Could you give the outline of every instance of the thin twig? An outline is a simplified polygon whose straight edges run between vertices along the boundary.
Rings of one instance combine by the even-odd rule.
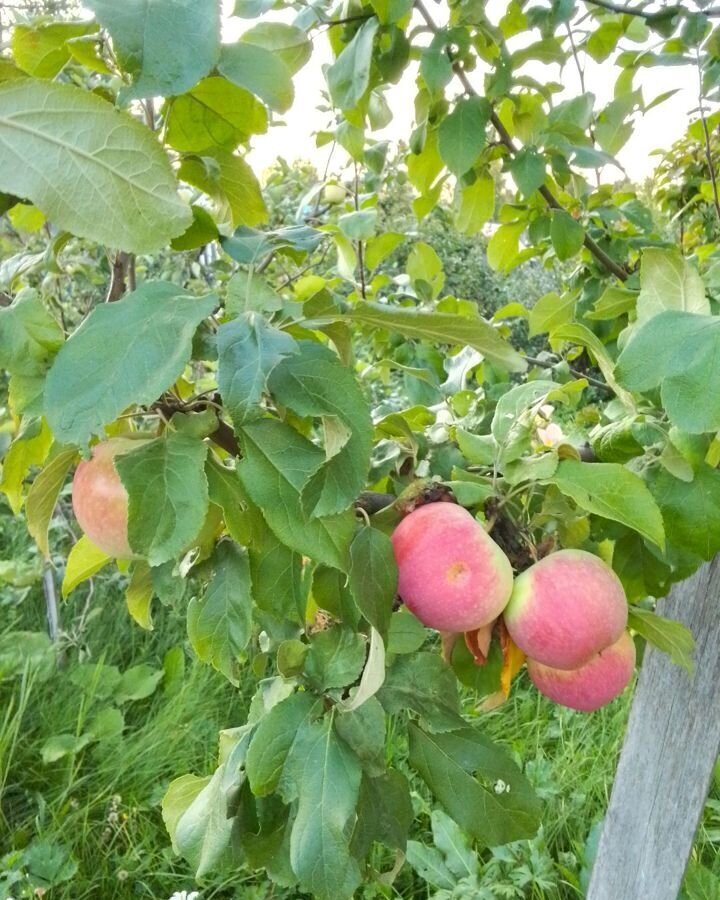
[[[631,15],[643,18],[649,21],[666,18],[673,15],[690,13],[693,14],[693,12],[680,5],[654,11],[645,10],[608,0],[584,0],[589,5],[600,7],[614,13]],[[697,10],[702,14],[709,17],[716,17],[720,16],[720,7],[713,7],[707,9]]]
[[[365,270],[363,241],[358,239],[357,244],[358,263],[360,283],[360,292],[363,300],[367,300],[366,293]],[[359,191],[358,170],[357,163],[354,163],[354,204],[356,212],[359,211]]]
[[[570,367],[569,371],[579,379],[583,379],[593,386],[610,394],[614,394],[611,388],[603,381],[592,376]],[[526,361],[532,365],[548,369],[552,369],[558,363],[549,360],[545,360],[535,357],[525,355]]]
[[[605,252],[589,234],[585,232],[583,244],[603,267],[622,281],[626,281],[629,276],[628,272]],[[501,142],[510,152],[514,157],[518,152],[518,147],[493,108],[491,112],[491,123],[497,132]],[[478,96],[461,65],[456,61],[452,61],[453,69],[460,82],[469,96]],[[552,209],[566,211],[554,195],[546,186],[542,185],[538,190],[548,206]],[[436,34],[439,30],[421,0],[416,0],[415,6],[427,23],[429,28]]]
[[[720,197],[718,191],[717,179],[715,165],[713,160],[710,135],[705,114],[702,78],[702,69],[698,50],[696,48],[696,60],[698,76],[699,90],[699,112],[703,130],[704,138],[705,152],[709,171],[713,194],[713,201],[718,220],[720,223]]]

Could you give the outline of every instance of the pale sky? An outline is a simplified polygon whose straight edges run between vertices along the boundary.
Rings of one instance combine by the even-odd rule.
[[[683,135],[690,121],[689,114],[698,107],[696,68],[691,67],[658,67],[639,70],[633,85],[642,88],[646,104],[665,91],[677,89],[678,93],[643,117],[637,117],[635,132],[617,157],[632,180],[640,180],[651,173],[658,161],[651,151],[666,148]],[[316,149],[314,132],[329,128],[328,114],[316,109],[322,102],[321,92],[326,87],[321,67],[333,61],[327,38],[320,33],[315,39],[312,57],[294,79],[296,97],[294,106],[283,118],[285,126],[271,128],[267,134],[255,137],[248,160],[260,175],[279,155],[290,161],[297,159],[310,160],[321,173],[327,160],[329,146]],[[413,127],[416,65],[411,63],[400,83],[389,90],[385,96],[395,117],[384,130],[371,133],[372,138],[394,142],[408,138]],[[598,110],[613,98],[614,83],[621,70],[609,62],[598,64],[586,57],[585,81],[587,89],[596,95]],[[538,80],[557,81],[566,85],[567,98],[580,93],[579,75],[572,59],[561,72],[557,65],[545,66],[535,62],[527,64],[525,71]],[[226,19],[225,40],[233,40],[254,23],[230,17]],[[338,171],[346,157],[338,148],[330,171]],[[506,4],[500,0],[489,0],[488,9],[492,18],[493,8],[503,10]],[[459,95],[460,87],[453,82],[447,89],[450,98],[454,89]],[[475,72],[475,84],[482,87],[482,73]],[[281,12],[273,17],[279,21],[290,21]],[[432,11],[438,23],[441,10],[433,6]],[[607,171],[607,177],[613,180],[620,172]],[[625,46],[640,50],[640,45],[626,42]]]

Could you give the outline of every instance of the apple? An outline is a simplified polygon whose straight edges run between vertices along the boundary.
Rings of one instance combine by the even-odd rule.
[[[328,183],[323,190],[323,199],[325,203],[332,205],[336,205],[344,202],[346,198],[346,191],[341,185],[334,183]]]
[[[399,572],[398,593],[410,611],[424,624],[439,631],[452,632],[473,631],[495,620],[505,607],[512,590],[513,575],[510,563],[501,549],[467,510],[451,502],[435,502],[421,506],[403,519],[393,533],[392,542]]]
[[[557,703],[579,711],[590,712],[602,707],[621,694],[631,679],[635,665],[636,653],[635,644],[626,630],[616,642],[596,654],[579,669],[567,670],[550,667],[531,659],[527,660],[528,673],[533,683],[540,693]]]
[[[82,530],[93,544],[110,556],[121,559],[129,559],[135,557],[128,542],[128,496],[114,465],[114,457],[139,447],[141,442],[135,439],[117,437],[97,444],[92,448],[92,458],[79,464],[74,475],[72,487],[72,503],[75,516]]]
[[[588,662],[593,656],[616,642],[626,628],[628,611],[626,596],[619,578],[599,557],[581,550],[560,550],[539,561],[517,577],[511,598],[504,612],[504,621],[515,644],[530,658],[545,665],[560,669],[576,669]]]

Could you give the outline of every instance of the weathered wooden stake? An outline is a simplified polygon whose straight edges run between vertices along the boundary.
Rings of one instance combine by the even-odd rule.
[[[670,662],[669,656],[648,647],[640,674],[623,747],[587,896],[588,900],[677,900],[720,746],[720,555],[703,566],[689,579],[675,586],[659,607],[659,613],[688,625],[696,640],[694,676]]]

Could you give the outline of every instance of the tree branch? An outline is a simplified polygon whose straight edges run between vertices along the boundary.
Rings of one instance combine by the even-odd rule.
[[[626,280],[629,276],[628,272],[607,254],[586,231],[583,244],[600,264],[608,271],[622,281]],[[493,108],[491,114],[491,123],[496,130],[501,142],[510,152],[513,156],[517,154],[519,149]],[[453,69],[468,96],[478,96],[461,65],[451,59]],[[538,190],[550,209],[564,210],[563,206],[546,186],[542,185]],[[437,33],[438,29],[421,0],[416,0],[415,6],[423,17],[432,32]]]
[[[637,16],[649,21],[660,19],[664,19],[677,14],[684,14],[692,11],[686,10],[683,6],[678,5],[661,10],[651,11],[636,8],[609,0],[584,0],[589,5],[596,6],[614,13]],[[712,7],[708,9],[697,10],[697,12],[709,17],[716,17],[720,16],[720,7]]]
[[[592,376],[570,367],[570,372],[579,379],[583,379],[598,389],[614,395],[613,390],[603,381]],[[551,369],[557,364],[550,360],[543,360],[537,357],[527,356],[523,357],[532,365],[544,368]]]

